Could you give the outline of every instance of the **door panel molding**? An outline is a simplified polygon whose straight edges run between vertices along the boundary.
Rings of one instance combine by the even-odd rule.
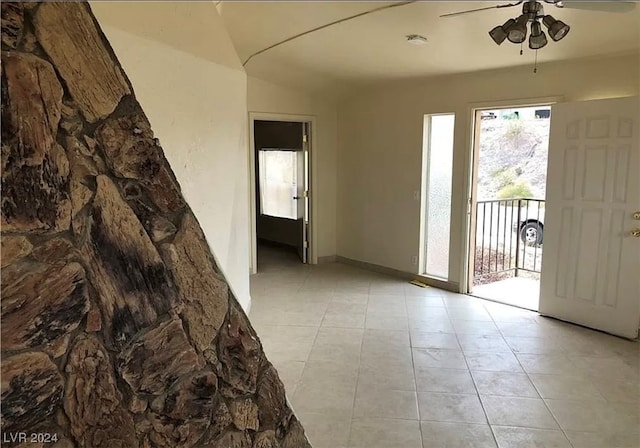
[[[640,239],[630,237],[630,230],[637,223],[632,218],[633,212],[640,209],[640,182],[629,170],[640,166],[640,147],[637,136],[640,117],[637,97],[560,104],[552,106],[545,231],[545,253],[542,267],[540,313],[629,338],[636,338],[640,322]]]

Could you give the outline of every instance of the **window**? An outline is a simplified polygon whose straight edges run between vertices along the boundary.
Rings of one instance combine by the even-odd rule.
[[[448,281],[449,271],[449,251],[452,183],[454,124],[455,114],[443,114],[441,115],[426,115],[424,119],[423,168],[423,189],[425,200],[424,205],[425,209],[423,214],[424,220],[424,273],[428,276]]]
[[[297,156],[301,152],[280,150],[259,150],[259,177],[261,214],[276,217],[292,219],[297,219],[297,203],[295,199],[297,188]]]

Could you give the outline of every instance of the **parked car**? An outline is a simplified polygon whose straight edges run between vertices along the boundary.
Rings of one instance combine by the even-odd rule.
[[[508,240],[511,245],[511,238],[507,233],[514,232],[517,236],[513,239],[514,244],[518,237],[524,244],[532,246],[540,246],[543,242],[543,238],[545,211],[544,200],[521,198],[516,199],[494,200],[488,200],[478,201],[475,228],[476,226],[476,239],[479,244],[496,246]]]
[[[528,245],[532,245],[539,246],[543,244],[544,217],[545,213],[545,207],[529,207],[528,213],[524,206],[521,210],[520,223],[514,223],[514,230],[519,236],[522,242]]]
[[[485,112],[481,112],[481,118],[482,120],[487,119],[493,119],[497,118],[496,114],[493,112],[489,112],[483,111]]]

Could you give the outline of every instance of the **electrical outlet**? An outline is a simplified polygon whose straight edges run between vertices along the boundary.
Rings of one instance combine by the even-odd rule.
[[[418,263],[418,257],[416,256],[412,256],[411,261],[412,265],[417,265]]]

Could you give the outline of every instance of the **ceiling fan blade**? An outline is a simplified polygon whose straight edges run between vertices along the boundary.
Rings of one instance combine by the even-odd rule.
[[[632,11],[636,6],[636,2],[620,1],[569,1],[565,0],[562,3],[562,9],[572,9],[594,11],[607,12],[622,13]]]
[[[511,7],[519,5],[523,3],[523,1],[517,1],[519,2],[502,5],[497,5],[469,10],[445,14],[440,16],[441,18],[444,17],[451,17],[465,14],[472,13],[485,10],[502,8]]]

